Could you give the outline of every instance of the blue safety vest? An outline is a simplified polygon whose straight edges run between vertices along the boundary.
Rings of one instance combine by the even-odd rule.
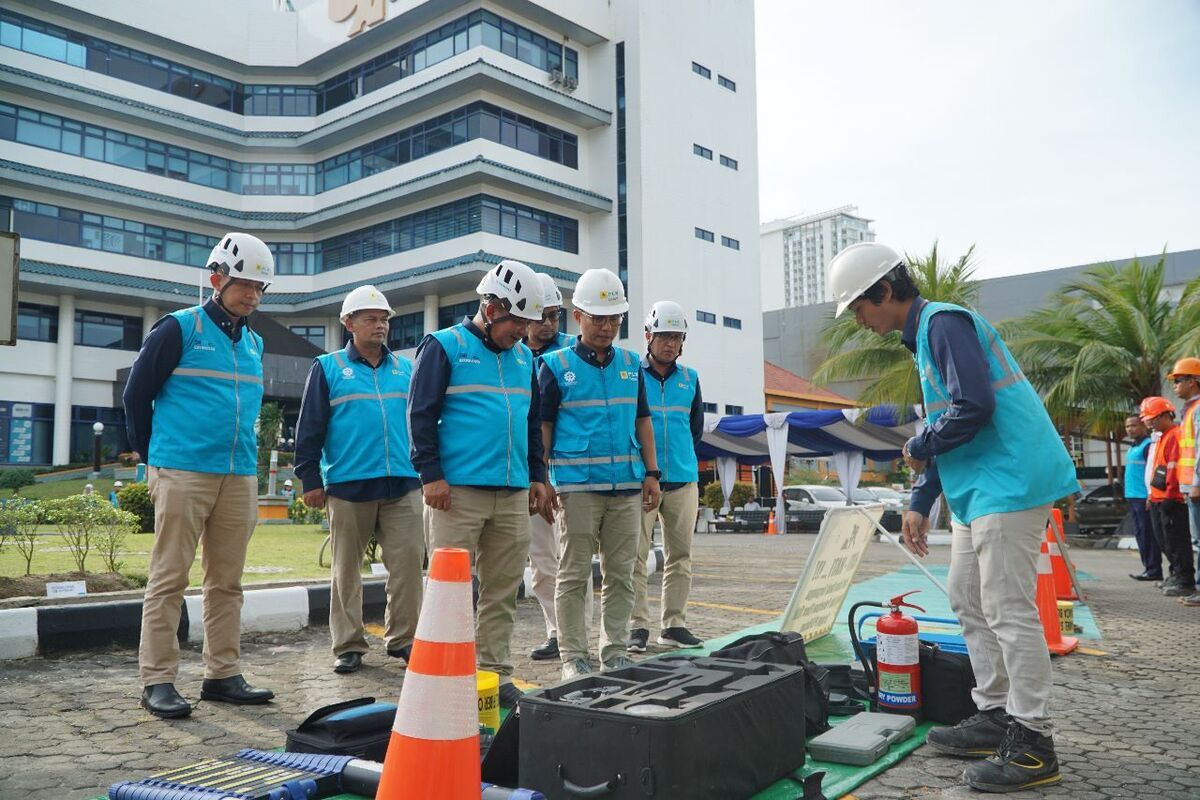
[[[944,495],[955,518],[965,524],[984,515],[1030,509],[1079,492],[1075,468],[1036,391],[1028,381],[994,328],[977,313],[953,304],[930,302],[921,310],[917,334],[916,362],[925,406],[927,424],[931,425],[949,409],[951,398],[933,360],[929,344],[928,325],[933,315],[947,311],[966,312],[970,317],[987,362],[995,400],[995,410],[991,418],[970,441],[935,457]]]
[[[658,465],[662,473],[661,482],[698,482],[698,464],[691,428],[691,410],[698,384],[697,372],[676,362],[674,371],[663,380],[650,366],[643,367],[645,373],[644,382],[653,425]]]
[[[519,341],[513,348],[496,353],[489,349],[481,339],[460,323],[432,334],[442,347],[450,364],[450,376],[438,425],[439,454],[445,480],[452,485],[527,488],[530,483],[528,463],[528,419],[532,396],[534,358],[528,347]]]
[[[1124,495],[1126,499],[1146,499],[1148,495],[1145,476],[1148,457],[1148,451],[1151,444],[1151,437],[1146,437],[1140,442],[1131,446],[1127,453],[1125,470]]]
[[[330,416],[321,458],[322,479],[326,485],[385,477],[417,477],[410,458],[410,441],[407,418],[408,395],[412,369],[410,360],[395,353],[387,353],[384,360],[374,369],[360,360],[348,358],[345,350],[319,356],[316,360],[322,367],[329,390]]]
[[[550,461],[558,492],[640,489],[645,474],[640,445],[635,434],[640,364],[637,355],[615,346],[612,355],[605,367],[597,367],[586,361],[572,348],[560,349],[544,361],[557,382],[561,397],[554,432]]]
[[[262,338],[245,326],[238,342],[234,343],[207,314],[200,305],[171,313],[181,328],[182,347],[180,360],[154,399],[151,436],[147,463],[156,467],[208,473],[250,475],[257,474],[257,442],[255,426],[263,395]]]

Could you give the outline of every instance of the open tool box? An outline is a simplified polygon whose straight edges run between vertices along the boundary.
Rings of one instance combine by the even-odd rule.
[[[520,786],[541,791],[549,798],[592,797],[633,798],[715,798],[747,797],[801,766],[804,759],[805,724],[805,674],[803,668],[725,659],[675,656],[651,660],[621,670],[587,675],[525,695],[520,702]]]

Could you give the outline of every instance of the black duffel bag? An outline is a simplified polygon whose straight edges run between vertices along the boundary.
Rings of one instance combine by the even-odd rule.
[[[397,710],[397,704],[378,702],[371,696],[325,706],[310,714],[296,729],[287,731],[286,751],[291,752],[345,755],[368,760],[382,762],[385,756]]]
[[[801,666],[806,670],[805,696],[806,736],[812,736],[829,730],[829,678],[827,669],[808,661],[803,635],[793,632],[772,631],[747,635],[712,653],[711,657]]]

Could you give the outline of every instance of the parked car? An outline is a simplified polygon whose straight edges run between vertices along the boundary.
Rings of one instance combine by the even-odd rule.
[[[862,487],[863,490],[869,493],[876,499],[884,503],[885,508],[894,509],[903,509],[907,508],[907,502],[905,497],[902,493],[888,487]]]
[[[1086,535],[1113,535],[1127,514],[1129,507],[1119,483],[1110,485],[1106,483],[1085,492],[1083,496],[1075,502],[1075,514],[1080,533]],[[1066,502],[1058,504],[1066,515]]]
[[[801,510],[817,508],[835,508],[847,506],[847,498],[840,488],[826,485],[792,485],[784,487],[783,494],[789,510]]]

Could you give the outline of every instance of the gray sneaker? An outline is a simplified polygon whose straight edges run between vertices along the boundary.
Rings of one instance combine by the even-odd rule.
[[[1188,607],[1200,607],[1200,592],[1189,596],[1180,598],[1179,602]]]
[[[1196,585],[1188,585],[1181,583],[1176,583],[1169,586],[1165,586],[1162,591],[1164,596],[1171,597],[1188,597],[1196,593]]]
[[[621,669],[633,666],[637,663],[627,656],[618,654],[606,661],[603,665],[602,672],[607,672]]]
[[[569,680],[584,675],[592,673],[593,671],[587,659],[580,657],[575,657],[564,662],[562,666],[561,675],[561,680]]]
[[[986,757],[994,753],[1004,740],[1012,720],[1002,708],[981,711],[952,727],[935,727],[929,730],[926,741],[933,748],[943,753],[965,757]]]

